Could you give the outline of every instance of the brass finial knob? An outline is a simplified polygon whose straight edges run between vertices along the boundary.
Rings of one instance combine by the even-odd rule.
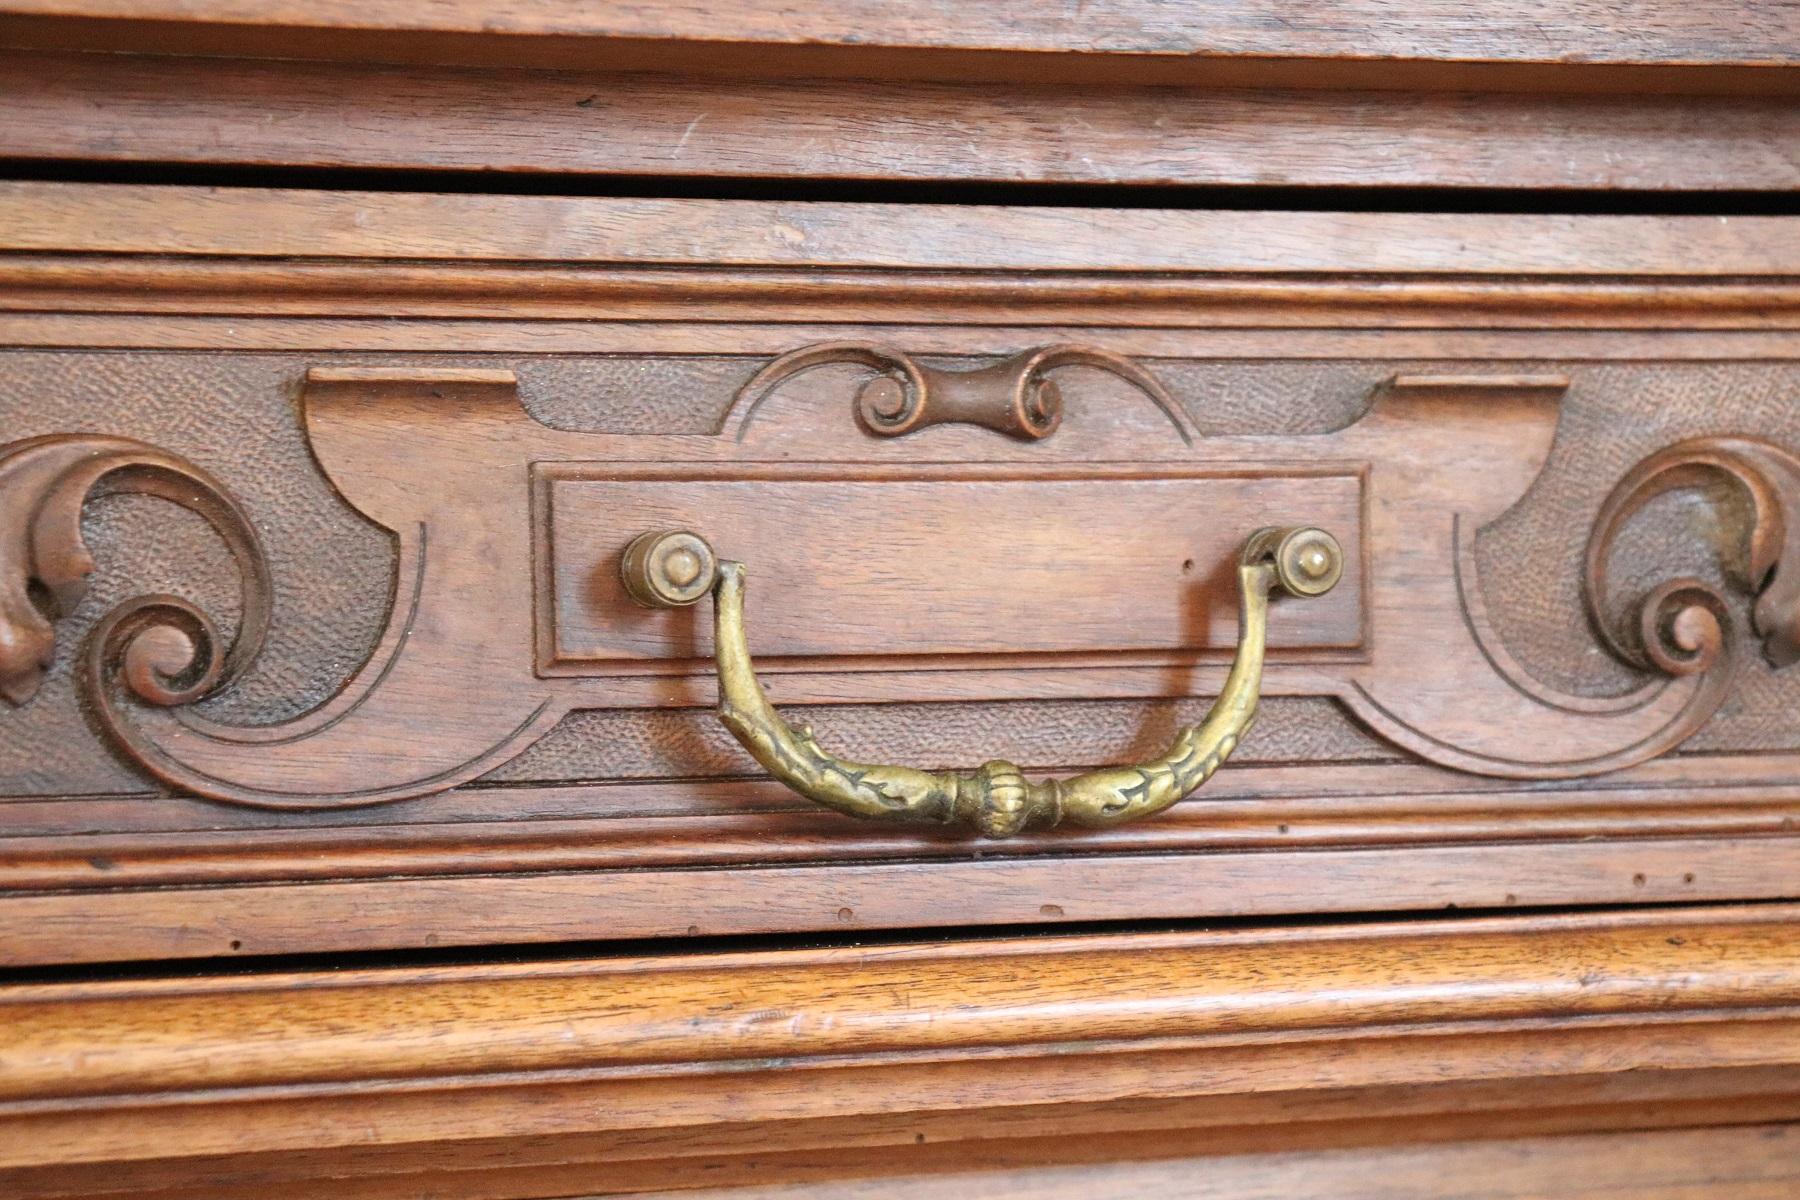
[[[711,591],[717,576],[717,558],[710,544],[697,534],[686,530],[647,532],[634,539],[625,550],[621,565],[621,577],[628,592],[635,601],[647,607],[672,608],[694,604]]]

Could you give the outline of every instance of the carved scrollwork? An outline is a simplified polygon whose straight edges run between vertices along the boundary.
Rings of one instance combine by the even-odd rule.
[[[740,440],[757,407],[781,383],[801,373],[826,365],[845,363],[867,367],[877,373],[858,390],[853,407],[858,421],[867,432],[881,437],[899,437],[933,425],[955,423],[973,424],[1026,441],[1047,438],[1059,428],[1064,410],[1062,391],[1049,373],[1071,365],[1101,369],[1135,386],[1163,411],[1185,443],[1192,439],[1179,407],[1153,375],[1128,358],[1094,347],[1064,344],[1028,349],[983,367],[954,372],[930,366],[901,351],[873,343],[842,341],[805,346],[774,359],[742,387],[727,426],[736,426]]]
[[[294,809],[341,807],[404,799],[453,787],[519,752],[562,714],[544,697],[523,689],[500,696],[475,692],[448,715],[442,699],[453,685],[455,668],[486,653],[481,615],[447,616],[423,628],[417,615],[432,567],[423,517],[394,524],[398,562],[390,620],[374,655],[337,694],[312,711],[276,725],[238,726],[217,723],[191,706],[238,680],[262,648],[270,623],[273,591],[267,557],[246,511],[216,478],[179,456],[133,439],[67,433],[0,445],[0,693],[12,707],[31,701],[53,659],[56,621],[73,614],[96,564],[81,539],[81,510],[90,497],[123,492],[160,497],[200,514],[224,540],[240,573],[241,616],[229,646],[207,614],[179,595],[151,594],[127,599],[100,618],[76,663],[75,678],[97,726],[132,765],[178,792],[249,806]],[[477,372],[431,378],[425,394],[435,402],[478,414],[495,381]],[[527,572],[520,563],[492,586],[528,589]],[[459,546],[471,557],[499,557],[488,543],[464,538]],[[494,530],[493,543],[519,542],[517,530]],[[343,402],[354,407],[363,393],[353,384]],[[516,410],[509,376],[501,392]]]
[[[1444,645],[1430,662],[1416,662],[1393,680],[1378,680],[1385,692],[1363,686],[1359,711],[1380,733],[1445,765],[1492,775],[1517,778],[1577,778],[1627,768],[1675,749],[1713,717],[1731,691],[1731,601],[1714,585],[1689,576],[1664,581],[1621,611],[1609,575],[1620,531],[1649,501],[1673,489],[1723,481],[1742,491],[1751,504],[1740,582],[1756,598],[1751,616],[1768,660],[1778,668],[1795,661],[1800,592],[1793,573],[1795,528],[1791,511],[1800,497],[1800,459],[1769,443],[1746,437],[1708,437],[1680,443],[1653,454],[1626,473],[1602,504],[1588,539],[1584,582],[1590,623],[1612,654],[1655,675],[1625,695],[1601,697],[1569,695],[1544,686],[1522,669],[1493,634],[1459,518],[1453,523],[1458,599],[1469,635],[1459,656]],[[1453,686],[1464,699],[1481,692],[1490,718],[1477,725],[1440,720],[1419,698]],[[1490,669],[1482,673],[1470,651],[1477,650]],[[1488,680],[1504,682],[1512,696],[1487,685]]]
[[[1784,514],[1796,494],[1792,455],[1750,438],[1715,438],[1671,447],[1630,471],[1602,506],[1588,543],[1587,607],[1604,646],[1650,673],[1631,691],[1606,697],[1564,692],[1537,679],[1508,651],[1489,614],[1473,546],[1475,533],[1514,506],[1536,477],[1550,449],[1555,403],[1566,381],[1559,378],[1403,377],[1389,383],[1360,427],[1374,430],[1384,413],[1407,424],[1414,443],[1427,430],[1456,430],[1456,454],[1414,457],[1404,484],[1390,495],[1445,496],[1453,503],[1401,504],[1377,515],[1373,533],[1388,548],[1383,576],[1410,588],[1414,603],[1402,607],[1376,600],[1373,636],[1378,644],[1410,646],[1429,636],[1429,653],[1375,656],[1352,677],[1346,703],[1376,733],[1426,759],[1458,770],[1512,779],[1579,779],[1630,768],[1677,748],[1711,719],[1731,692],[1729,603],[1714,586],[1682,577],[1652,589],[1623,621],[1613,619],[1620,605],[1608,585],[1607,570],[1621,526],[1653,496],[1680,484],[1726,476],[1748,490],[1756,507],[1746,591],[1762,590],[1756,625],[1766,633],[1791,626],[1793,607],[1776,567],[1789,525]],[[1468,466],[1476,454],[1488,464],[1479,473]],[[1447,580],[1432,564],[1449,563]]]
[[[1621,623],[1608,617],[1609,565],[1618,533],[1629,518],[1656,497],[1677,488],[1721,482],[1734,486],[1749,502],[1749,518],[1740,565],[1742,586],[1756,597],[1751,613],[1753,629],[1762,638],[1764,658],[1778,669],[1800,660],[1800,530],[1792,510],[1800,501],[1800,459],[1771,443],[1749,438],[1723,436],[1694,439],[1671,446],[1638,463],[1618,484],[1602,506],[1588,543],[1585,576],[1590,618],[1599,635],[1619,658],[1672,675],[1700,674],[1715,668],[1726,646],[1731,606],[1715,586],[1692,578],[1674,579],[1652,590],[1638,605],[1635,621]]]
[[[692,647],[676,622],[657,632],[626,591],[595,588],[600,565],[615,573],[628,534],[689,505],[698,519],[716,510],[720,484],[790,497],[782,520],[746,539],[780,536],[817,557],[828,520],[791,498],[799,488],[850,497],[914,478],[906,455],[870,469],[863,447],[813,437],[811,420],[768,420],[738,447],[760,394],[751,388],[718,438],[571,433],[539,426],[522,407],[512,375],[487,369],[315,368],[302,389],[302,418],[316,463],[347,504],[393,536],[396,566],[387,623],[370,656],[335,695],[308,713],[268,726],[225,726],[192,705],[237,680],[262,646],[272,607],[269,569],[250,518],[218,480],[180,457],[131,439],[72,433],[0,445],[0,698],[19,706],[36,694],[55,647],[54,622],[75,610],[94,564],[81,539],[81,507],[90,497],[123,490],[160,497],[200,513],[226,542],[241,574],[242,616],[230,639],[186,599],[140,595],[102,616],[75,668],[95,721],[136,768],[184,793],[264,808],[317,809],[411,799],[475,780],[528,747],[570,711],[698,698],[700,683],[667,667]],[[1267,695],[1337,696],[1372,730],[1430,763],[1512,779],[1575,779],[1627,768],[1670,751],[1706,722],[1731,691],[1728,588],[1677,578],[1626,605],[1607,575],[1621,529],[1650,499],[1674,487],[1724,480],[1748,499],[1741,560],[1727,573],[1756,597],[1751,619],[1772,664],[1800,660],[1800,583],[1794,563],[1800,457],[1752,437],[1712,437],[1669,447],[1631,470],[1600,509],[1587,550],[1587,604],[1603,644],[1652,673],[1623,696],[1569,695],[1536,681],[1508,652],[1489,618],[1472,548],[1473,534],[1519,503],[1548,458],[1565,380],[1559,377],[1398,377],[1379,391],[1362,421],[1308,443],[1303,473],[1282,466],[1295,450],[1286,438],[1207,437],[1182,446],[1153,426],[1129,426],[1107,452],[1132,465],[1084,475],[1087,447],[1067,441],[1054,486],[1101,479],[1171,480],[1170,496],[1231,496],[1241,481],[1274,507],[1340,508],[1349,583],[1311,626],[1282,629],[1264,682]],[[926,416],[958,385],[1017,398],[1059,365],[1096,365],[1102,352],[1050,347],[962,373],[930,370],[892,352],[841,342],[777,360],[759,378],[842,360],[917,381]],[[935,696],[940,682],[867,666],[834,644],[811,653],[837,676],[775,668],[787,703]],[[1165,672],[1155,663],[1096,666],[1087,656],[1069,665],[1110,687],[1163,694]],[[979,661],[978,694],[1004,696],[1045,676]],[[1065,570],[1062,548],[1082,542],[1074,526],[1019,549],[1043,571]],[[973,575],[941,581],[965,613],[991,614]],[[991,488],[1039,488],[1038,465],[1006,462]],[[946,539],[979,551],[987,532],[974,521],[941,523]],[[901,664],[937,655],[928,638],[888,649]],[[694,568],[677,554],[659,560],[677,590]],[[1123,486],[1093,489],[1130,522]],[[529,479],[510,501],[496,499],[497,481]],[[919,461],[919,479],[968,478]],[[1111,653],[1081,626],[1070,645]],[[1223,684],[1217,663],[1193,664]]]
[[[240,572],[243,601],[238,633],[227,650],[208,616],[183,598],[162,594],[141,596],[123,602],[102,619],[89,643],[82,674],[89,697],[111,734],[129,743],[129,726],[118,719],[115,685],[121,683],[137,699],[163,708],[184,705],[206,696],[237,675],[261,648],[270,619],[272,592],[266,558],[246,512],[214,477],[181,457],[126,438],[72,434],[29,439],[0,448],[0,695],[16,707],[34,697],[52,660],[55,643],[54,621],[71,615],[85,594],[95,563],[81,536],[81,512],[89,498],[115,493],[152,494],[205,517],[226,544]]]

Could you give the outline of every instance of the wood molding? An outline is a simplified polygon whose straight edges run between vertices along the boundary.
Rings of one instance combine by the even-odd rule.
[[[1013,206],[633,199],[45,183],[0,181],[0,250],[13,252],[319,259],[393,259],[717,267],[894,268],[953,271],[1259,273],[1453,276],[1506,275],[1587,279],[1618,275],[1657,281],[1788,278],[1800,274],[1800,221],[1785,217],[1690,217],[1159,209],[1112,209],[1099,222],[1089,209]]]
[[[771,780],[675,781],[466,788],[352,820],[272,825],[267,815],[244,809],[244,821],[204,801],[152,794],[106,798],[17,798],[6,803],[8,826],[20,833],[0,863],[0,890],[15,893],[469,875],[497,878],[547,872],[746,867],[828,859],[843,865],[901,859],[917,864],[967,859],[971,848],[961,834],[871,829],[801,808]],[[1591,790],[1496,789],[1389,765],[1350,768],[1338,764],[1312,768],[1236,766],[1210,783],[1204,801],[1177,807],[1152,823],[1099,835],[1029,835],[982,850],[985,858],[1031,860],[1049,888],[1060,859],[1093,853],[1202,855],[1248,851],[1279,854],[1281,863],[1309,874],[1307,854],[1334,849],[1364,850],[1603,840],[1727,838],[1785,834],[1800,827],[1800,804],[1794,779],[1720,787],[1626,778]],[[105,809],[105,832],[54,833],[56,813],[92,812]],[[1687,765],[1714,776],[1762,761],[1745,756],[1723,764],[1712,756]],[[1659,899],[1695,886],[1686,868],[1659,878]],[[1539,888],[1500,893],[1552,903],[1571,899]],[[1486,885],[1468,877],[1465,899],[1442,902],[1474,904]],[[821,906],[813,919],[824,927],[847,923]],[[1191,866],[1199,874],[1211,869],[1203,858]],[[1760,886],[1781,888],[1774,875]]]
[[[1128,0],[1020,15],[1001,3],[911,5],[900,12],[872,0],[775,16],[754,6],[665,3],[593,8],[571,3],[437,4],[426,10],[396,2],[359,6],[326,0],[286,4],[113,2],[13,0],[0,11],[0,45],[39,49],[626,70],[654,63],[659,70],[734,76],[791,76],[1259,87],[1556,90],[1708,93],[1762,91],[1789,85],[1782,71],[1800,57],[1800,35],[1788,11],[1773,0],[1698,9],[1652,0],[1596,8],[1546,38],[1541,20],[1495,0],[1459,5],[1440,0],[1399,12],[1374,0],[1344,0],[1314,7],[1304,16],[1265,13],[1266,5],[1171,13],[1151,0]]]
[[[599,39],[718,40],[762,45],[818,43],[863,46],[1093,52],[1152,55],[1350,56],[1393,59],[1572,61],[1596,55],[1603,61],[1688,63],[1708,60],[1765,63],[1800,61],[1800,33],[1787,6],[1762,0],[1725,7],[1683,5],[1666,0],[1629,0],[1568,31],[1562,42],[1548,42],[1534,17],[1498,0],[1430,0],[1400,14],[1378,0],[1333,0],[1285,22],[1269,22],[1258,8],[1170,14],[1153,0],[1108,0],[1078,14],[1057,10],[1019,14],[1000,0],[928,3],[897,10],[879,0],[858,0],[792,13],[772,13],[755,5],[731,5],[722,10],[687,0],[651,0],[596,10],[575,0],[509,0],[491,5],[449,1],[423,11],[403,0],[294,0],[272,5],[249,0],[8,0],[4,11],[20,14],[206,24],[529,35],[566,35]]]
[[[1674,321],[1686,331],[1729,330],[1789,331],[1800,327],[1800,284],[1785,278],[1674,278],[1657,282],[1597,272],[1531,281],[1418,273],[1359,280],[1353,272],[1159,271],[1091,267],[1059,272],[992,270],[975,275],[935,269],[586,265],[508,265],[468,261],[425,263],[371,257],[330,262],[223,260],[208,256],[0,253],[0,313],[110,315],[140,326],[151,315],[221,316],[234,319],[331,318],[341,327],[362,320],[388,325],[402,318],[540,324],[605,316],[614,321],[682,321],[703,304],[719,323],[985,324],[1002,308],[1017,326],[1074,325],[1100,329],[1324,329],[1663,330]],[[116,318],[104,327],[126,333]]]
[[[8,1033],[0,1082],[0,1154],[10,1195],[40,1197],[79,1189],[226,1188],[255,1174],[266,1183],[352,1169],[392,1177],[435,1168],[460,1197],[499,1147],[512,1170],[553,1166],[585,1176],[587,1190],[647,1186],[699,1161],[800,1153],[813,1170],[828,1149],[850,1173],[864,1154],[967,1156],[1022,1134],[1122,1134],[1147,1127],[1245,1148],[1271,1120],[1310,1139],[1335,1123],[1337,1139],[1432,1140],[1431,1115],[1460,1110],[1463,1137],[1693,1122],[1692,1105],[1737,1106],[1736,1121],[1800,1114],[1800,909],[1775,907],[1084,937],[473,966],[4,985],[0,1005]]]
[[[1619,96],[1399,91],[1390,75],[1373,73],[1352,91],[1321,91],[1310,77],[1285,90],[1173,87],[1135,76],[1103,88],[1074,88],[1038,77],[1002,83],[969,78],[746,79],[732,74],[677,75],[662,50],[619,73],[599,73],[590,60],[575,70],[546,72],[457,67],[0,51],[0,75],[8,79],[8,120],[0,130],[0,156],[21,160],[448,171],[754,180],[933,181],[1159,186],[1618,188],[1694,191],[1787,190],[1800,183],[1800,169],[1783,150],[1800,137],[1800,116],[1790,96],[1771,95],[1789,75],[1764,70],[1751,95],[1697,97],[1660,91]],[[807,136],[770,136],[770,129],[804,129]],[[1463,86],[1493,85],[1476,71]]]
[[[967,849],[937,859],[734,865],[729,872],[692,867],[481,873],[479,862],[464,858],[456,875],[18,893],[0,901],[8,936],[0,942],[0,966],[393,949],[752,934],[821,933],[960,925],[1043,927],[1064,923],[1358,912],[1561,907],[1618,903],[1666,904],[1795,897],[1800,870],[1800,842],[1786,816],[1781,835],[1516,840],[1487,843],[1213,853],[1082,854],[1072,838],[1066,854],[987,857]],[[821,858],[832,858],[835,845],[822,839],[815,846]]]

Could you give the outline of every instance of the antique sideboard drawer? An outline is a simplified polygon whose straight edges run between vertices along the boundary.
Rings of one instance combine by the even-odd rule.
[[[1793,896],[1797,879],[1800,515],[1800,220],[1156,211],[521,198],[0,184],[0,962],[14,964],[615,938]]]

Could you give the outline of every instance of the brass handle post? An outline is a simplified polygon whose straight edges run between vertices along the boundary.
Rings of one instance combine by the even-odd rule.
[[[1255,720],[1260,695],[1270,594],[1277,590],[1296,597],[1322,596],[1336,585],[1344,569],[1341,547],[1329,533],[1312,527],[1268,528],[1250,535],[1238,559],[1239,627],[1237,654],[1222,692],[1201,723],[1182,728],[1162,756],[1139,764],[1097,770],[1062,780],[1027,781],[1015,763],[991,760],[972,772],[935,772],[900,766],[861,764],[838,758],[821,748],[810,728],[793,729],[775,712],[755,674],[744,626],[745,566],[738,562],[716,560],[705,540],[687,531],[645,534],[628,549],[623,565],[627,589],[639,601],[664,608],[694,602],[710,588],[715,605],[715,645],[722,721],[756,761],[792,790],[829,809],[865,819],[945,825],[964,823],[993,839],[1064,823],[1100,829],[1160,813],[1203,784],[1236,748]],[[665,563],[675,578],[660,578]]]

